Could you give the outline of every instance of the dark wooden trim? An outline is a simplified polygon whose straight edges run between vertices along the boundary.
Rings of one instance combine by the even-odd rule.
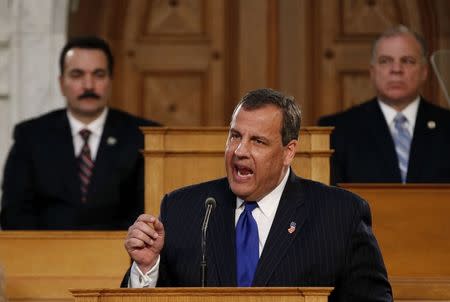
[[[308,70],[310,70],[311,77],[310,94],[310,102],[306,104],[312,107],[310,110],[310,118],[315,125],[317,120],[322,114],[322,110],[321,106],[322,92],[321,74],[322,66],[322,52],[324,48],[322,38],[323,27],[321,21],[322,20],[321,11],[323,9],[321,1],[310,0],[309,6],[310,5],[312,14],[308,23],[310,24],[309,28],[313,29],[311,33],[310,41],[308,49],[311,60],[310,66],[308,66]]]
[[[440,32],[436,12],[436,6],[434,1],[424,0],[417,0],[418,9],[421,12],[420,17],[421,26],[423,30],[422,34],[427,44],[428,48],[428,63],[431,54],[438,49],[438,41],[440,36]],[[423,90],[423,95],[431,102],[438,104],[439,87],[438,82],[429,63],[429,71],[428,78],[424,85]]]
[[[235,106],[238,102],[240,97],[238,81],[239,77],[239,52],[239,5],[238,0],[227,0],[225,3],[225,37],[224,46],[225,44],[224,69],[225,74],[224,77],[225,82],[224,89],[224,125],[229,125],[230,118]]]
[[[277,89],[279,88],[279,49],[280,45],[279,40],[279,0],[268,0],[267,5],[267,85],[272,88]]]

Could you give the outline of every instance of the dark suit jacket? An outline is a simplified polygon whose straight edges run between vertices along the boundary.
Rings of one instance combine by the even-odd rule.
[[[384,116],[376,99],[369,101],[341,113],[321,118],[319,122],[320,126],[334,126],[335,128],[331,136],[331,145],[335,152],[332,158],[332,183],[343,183],[347,182],[360,183],[401,183],[401,178],[394,143]],[[450,111],[441,108],[421,99],[418,110],[410,151],[407,179],[407,183],[445,183],[450,182]]]
[[[143,148],[143,136],[138,126],[154,126],[158,123],[134,117],[126,113],[109,108],[94,167],[86,204],[81,203],[80,183],[77,160],[75,156],[71,131],[67,116],[66,110],[59,110],[48,113],[40,117],[23,122],[17,125],[14,132],[14,143],[10,151],[5,167],[3,181],[2,210],[0,216],[2,229],[53,229],[57,230],[82,229],[98,230],[105,229],[126,229],[144,209],[143,185],[143,158],[139,151]]]
[[[253,286],[331,286],[335,288],[329,301],[392,301],[391,290],[381,254],[371,228],[371,216],[368,204],[357,196],[347,191],[300,178],[291,173],[283,193],[256,271]],[[210,195],[216,199],[217,205],[211,216],[207,237],[208,286],[236,286],[235,231],[235,217],[236,197],[229,188],[228,180],[224,178],[178,190],[164,197],[161,207],[161,219],[165,227],[165,244],[161,254],[160,271],[158,286],[200,286],[201,226],[205,212],[204,201]],[[292,233],[287,232],[291,222],[296,222],[296,230]],[[121,285],[127,287],[128,275]]]

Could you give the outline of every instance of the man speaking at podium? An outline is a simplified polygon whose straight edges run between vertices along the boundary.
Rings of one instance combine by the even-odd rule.
[[[168,287],[207,286],[217,287],[268,286],[319,286],[334,287],[329,301],[392,301],[392,293],[380,250],[371,228],[371,216],[368,204],[356,195],[344,190],[297,177],[290,167],[297,145],[300,126],[300,112],[294,100],[270,89],[258,89],[247,94],[235,108],[226,145],[225,158],[227,177],[179,189],[165,196],[162,202],[160,219],[148,214],[141,215],[129,229],[124,246],[134,262],[121,285],[125,287]]]

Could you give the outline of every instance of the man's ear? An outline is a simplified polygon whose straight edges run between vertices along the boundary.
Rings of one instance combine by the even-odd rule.
[[[286,166],[290,165],[294,158],[296,153],[297,143],[298,145],[298,140],[292,140],[285,146],[283,147],[285,148],[284,155],[284,163]]]
[[[62,95],[64,95],[63,82],[63,75],[60,75],[58,78],[60,90]]]
[[[375,76],[374,75],[374,65],[372,62],[369,67],[370,79],[371,77],[372,83],[373,81]]]
[[[429,65],[425,63],[424,67],[423,65],[422,75],[421,73],[422,81],[422,85],[425,82],[428,77],[429,69]]]

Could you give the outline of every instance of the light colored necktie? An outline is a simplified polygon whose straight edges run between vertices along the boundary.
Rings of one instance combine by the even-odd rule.
[[[259,239],[257,223],[256,222],[252,215],[252,211],[258,206],[256,202],[245,202],[245,208],[238,220],[236,227],[236,246],[237,268],[237,283],[239,287],[248,287],[252,285],[254,275],[259,259]]]
[[[410,147],[411,143],[411,135],[408,130],[406,125],[407,119],[402,113],[398,113],[394,119],[395,129],[392,134],[398,159],[399,167],[401,175],[402,181],[404,183],[406,183],[406,179],[408,167]]]
[[[81,200],[84,204],[87,199],[87,195],[90,181],[94,164],[92,160],[89,145],[88,140],[91,133],[88,129],[84,129],[79,132],[84,141],[84,144],[81,150],[79,157],[79,174],[81,182]]]

